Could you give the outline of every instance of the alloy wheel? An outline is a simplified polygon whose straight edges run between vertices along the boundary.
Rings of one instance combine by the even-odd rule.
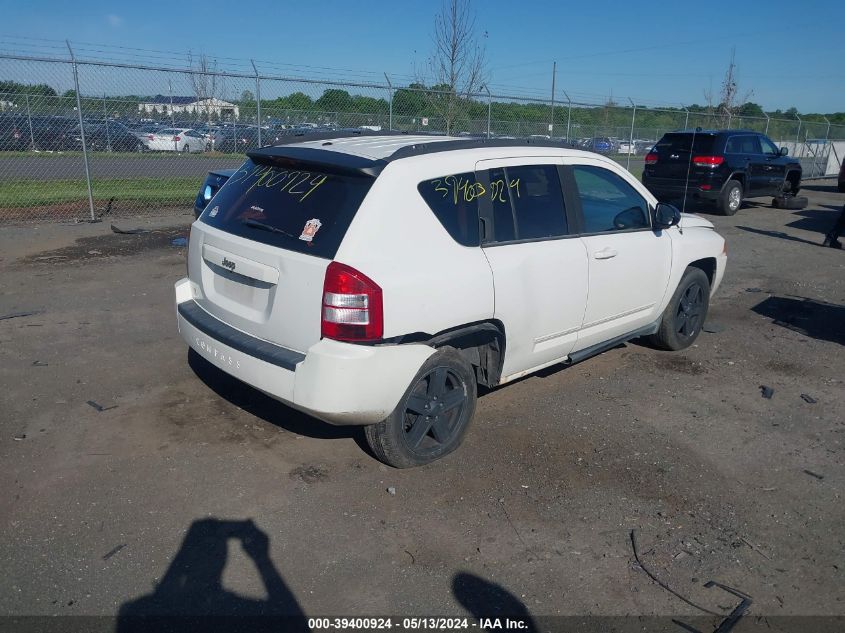
[[[704,290],[700,284],[696,283],[691,283],[681,296],[679,303],[678,310],[675,317],[675,330],[680,337],[689,338],[696,334],[700,326],[704,310]]]
[[[448,444],[461,432],[463,417],[467,399],[467,386],[457,373],[446,367],[436,367],[419,380],[406,400],[403,430],[405,440],[412,451],[421,454],[431,453]]]

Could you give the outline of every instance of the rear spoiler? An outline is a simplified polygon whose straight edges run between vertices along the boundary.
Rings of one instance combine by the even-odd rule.
[[[320,171],[342,175],[376,178],[387,164],[386,161],[370,159],[341,152],[336,152],[329,149],[319,149],[308,147],[299,147],[287,145],[267,147],[246,153],[248,157],[257,163],[299,168],[308,167]],[[324,144],[330,146],[332,142],[328,141]]]

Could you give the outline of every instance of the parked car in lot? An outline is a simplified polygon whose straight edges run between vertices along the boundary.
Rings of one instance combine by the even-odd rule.
[[[28,119],[22,116],[11,130],[12,138],[19,142],[24,140],[26,144],[22,149],[33,149],[37,151],[62,151],[76,149],[76,138],[78,134],[78,120],[73,118],[54,116],[35,116]]]
[[[610,138],[606,137],[594,137],[589,139],[584,146],[586,150],[606,155],[613,153],[614,149],[614,145]]]
[[[235,170],[229,169],[218,169],[209,172],[202,184],[195,200],[194,207],[194,213],[197,219],[213,197],[217,192],[235,172]]]
[[[620,141],[617,151],[620,154],[626,155],[631,154],[636,154],[636,146],[634,142],[628,141]]]
[[[154,151],[168,151],[190,153],[202,152],[211,148],[211,142],[202,134],[191,129],[179,128],[166,128],[156,132],[152,132],[140,137],[147,150]]]
[[[215,151],[226,153],[244,153],[249,150],[258,148],[258,129],[254,127],[240,126],[236,128],[227,128],[219,131],[215,134],[213,147]]]
[[[639,155],[643,155],[648,154],[655,145],[655,141],[639,140],[634,140],[635,148],[635,154]]]
[[[788,156],[786,148],[778,148],[763,134],[749,130],[707,130],[673,132],[665,134],[646,157],[642,179],[643,183],[658,199],[683,203],[684,200],[709,204],[725,215],[734,215],[746,197],[796,195],[801,187],[802,168],[798,161]]]
[[[680,351],[695,342],[726,266],[725,242],[708,221],[659,202],[632,175],[610,159],[538,141],[373,134],[322,134],[256,150],[213,197],[191,229],[188,253],[188,276],[175,285],[178,328],[185,342],[200,356],[226,372],[289,405],[334,425],[364,425],[367,441],[378,458],[398,468],[430,463],[458,448],[474,414],[478,386],[497,387],[555,363],[573,363],[636,337],[647,337],[657,347]]]
[[[0,151],[22,151],[30,149],[31,143],[28,121],[26,116],[21,116],[13,115],[11,116],[0,116]]]
[[[145,149],[143,141],[134,133],[122,124],[111,121],[105,122],[85,122],[86,146],[92,151],[133,152],[139,152]],[[73,149],[82,150],[81,136],[79,132],[79,125],[76,125],[73,139],[74,143]]]

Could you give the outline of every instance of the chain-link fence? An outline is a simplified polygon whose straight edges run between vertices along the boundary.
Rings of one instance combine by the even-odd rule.
[[[238,167],[245,152],[304,130],[370,129],[476,137],[541,137],[611,155],[637,174],[645,154],[666,131],[688,128],[748,128],[761,131],[802,161],[806,178],[835,173],[845,147],[845,127],[824,120],[757,118],[687,109],[578,102],[562,91],[549,99],[488,93],[460,95],[423,88],[417,84],[397,86],[387,77],[384,83],[342,82],[280,77],[264,73],[252,63],[252,72],[218,72],[199,63],[179,69],[76,58],[68,46],[68,60],[0,54],[0,222],[92,220],[102,217],[190,211],[201,181],[209,170]]]

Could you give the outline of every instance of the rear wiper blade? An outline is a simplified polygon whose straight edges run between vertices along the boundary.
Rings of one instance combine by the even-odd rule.
[[[294,239],[298,238],[294,235],[277,227],[252,219],[242,220],[241,223],[249,227],[281,234]]]

